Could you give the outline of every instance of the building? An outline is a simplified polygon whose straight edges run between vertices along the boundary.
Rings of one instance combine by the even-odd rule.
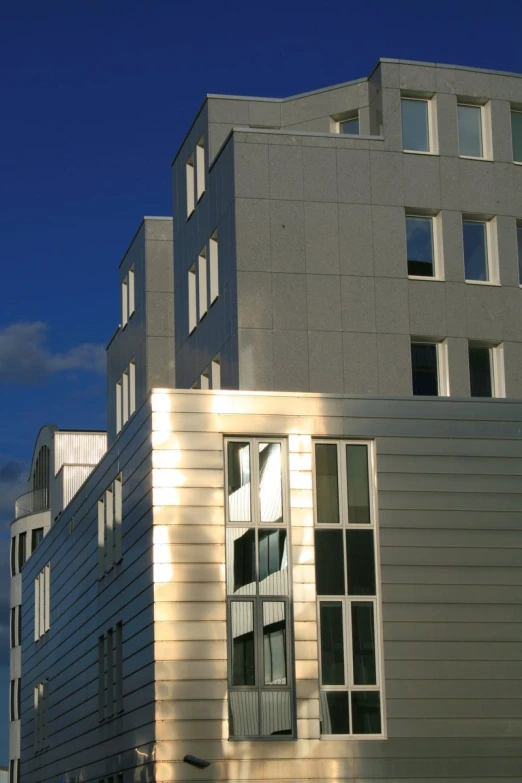
[[[520,323],[522,246],[522,77],[464,68],[381,60],[369,78],[285,100],[208,96],[173,161],[173,227],[163,219],[146,218],[121,263],[122,321],[108,348],[108,450],[56,519],[22,571],[21,776],[24,781],[276,781],[519,780],[522,715],[521,614],[522,334]],[[35,596],[43,586],[48,623],[42,625]],[[198,770],[186,755],[211,762]]]

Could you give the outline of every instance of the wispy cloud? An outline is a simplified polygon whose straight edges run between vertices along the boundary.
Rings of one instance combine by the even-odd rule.
[[[14,515],[15,500],[27,490],[27,475],[29,471],[29,465],[25,462],[13,459],[8,459],[4,461],[0,461],[0,534],[8,530],[8,526]]]
[[[45,322],[37,321],[35,322],[23,322],[10,325],[0,330],[0,383],[34,384],[57,372],[74,369],[103,373],[105,369],[105,348],[102,344],[85,343],[72,348],[64,353],[52,353],[48,345],[48,326]]]

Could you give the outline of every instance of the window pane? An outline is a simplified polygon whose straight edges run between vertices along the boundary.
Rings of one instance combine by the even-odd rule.
[[[287,685],[287,679],[285,606],[284,602],[263,602],[263,640],[264,662],[264,685]]]
[[[522,112],[512,111],[511,114],[512,131],[513,153],[513,161],[522,162]]]
[[[375,568],[374,549],[373,530],[346,530],[348,583],[348,595],[375,595],[376,591],[375,582]]]
[[[287,546],[287,532],[283,529],[276,530],[259,530],[259,592],[263,595],[284,595],[288,593],[288,569]]]
[[[251,494],[250,471],[250,444],[245,442],[229,442],[227,449],[228,487],[229,517],[231,522],[238,522],[251,521]]]
[[[18,555],[18,569],[20,572],[26,561],[26,539],[27,535],[25,531],[19,534]]]
[[[43,539],[43,528],[32,529],[31,540],[31,551],[33,552],[41,542]]]
[[[227,594],[253,595],[256,593],[255,544],[255,530],[247,528],[226,528],[226,556]]]
[[[342,530],[315,530],[315,555],[316,587],[318,595],[345,595],[344,560]]]
[[[354,524],[370,524],[370,517],[369,484],[368,467],[368,453],[366,445],[347,445],[346,450],[347,482],[348,496],[348,522]]]
[[[348,692],[326,692],[322,691],[320,694],[320,706],[321,734],[350,734],[348,696]]]
[[[232,662],[231,685],[255,685],[255,662],[254,647],[253,602],[235,601],[230,604],[232,639]]]
[[[472,397],[492,397],[491,366],[491,359],[490,348],[486,347],[469,345],[469,352],[470,380],[470,391]]]
[[[484,281],[488,280],[488,262],[487,249],[486,226],[485,222],[479,222],[463,221],[463,237],[465,268],[465,276],[466,280],[479,280]]]
[[[282,523],[282,480],[281,457],[281,443],[259,443],[259,473],[260,495],[260,522],[275,523]]]
[[[316,443],[315,449],[316,491],[317,513],[317,519],[318,523],[339,523],[338,481],[337,456],[337,446],[334,444],[322,444]]]
[[[458,120],[459,150],[460,155],[478,157],[482,157],[483,153],[482,146],[482,133],[481,120],[482,109],[478,106],[473,106],[457,105]]]
[[[413,395],[427,395],[438,396],[438,391],[437,348],[436,344],[430,343],[412,343],[411,350]]]
[[[344,134],[348,134],[359,135],[359,120],[358,116],[340,122],[339,125],[340,132]]]
[[[230,736],[235,737],[253,736],[259,734],[259,695],[258,691],[243,692],[229,691],[229,716],[230,722],[229,726]]]
[[[401,99],[401,105],[402,127],[403,149],[414,151],[429,151],[428,112],[428,101],[420,100]]]
[[[378,691],[362,692],[353,691],[351,695],[353,734],[381,734],[380,700],[380,695]]]
[[[519,281],[522,286],[522,226],[517,226],[517,241],[518,257],[519,277]]]
[[[433,223],[432,218],[426,217],[406,216],[407,255],[408,271],[408,275],[415,276],[433,277],[435,273],[434,268],[433,237],[432,233]]]
[[[354,684],[359,685],[376,685],[375,639],[374,618],[373,604],[369,602],[354,602],[351,604],[352,624],[353,668]]]
[[[261,692],[261,735],[263,736],[292,735],[291,701],[291,696],[289,691]]]
[[[345,685],[344,654],[343,615],[341,602],[320,602],[320,632],[321,654],[321,684],[326,685]]]

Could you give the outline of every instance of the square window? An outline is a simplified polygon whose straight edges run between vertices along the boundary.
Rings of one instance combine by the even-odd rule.
[[[430,152],[430,135],[429,126],[430,122],[429,111],[429,101],[425,99],[401,98],[401,105],[402,133],[403,149],[407,151],[424,152]]]
[[[463,219],[463,240],[465,271],[465,279],[473,281],[486,281],[490,280],[489,269],[488,238],[487,233],[488,229],[488,225],[487,221]]]
[[[483,110],[482,106],[463,104],[457,104],[459,151],[460,156],[480,158],[484,157],[483,150]]]
[[[340,134],[359,135],[359,115],[357,110],[339,121],[338,126]]]
[[[522,109],[514,110],[512,108],[511,115],[512,142],[513,148],[513,161],[522,163]]]
[[[434,242],[433,217],[417,215],[406,215],[406,237],[407,253],[408,275],[414,277],[436,277],[436,271]]]

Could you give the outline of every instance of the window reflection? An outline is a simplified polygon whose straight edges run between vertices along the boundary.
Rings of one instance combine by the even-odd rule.
[[[323,685],[345,685],[344,658],[344,640],[342,602],[321,602],[320,607],[321,662],[321,680]]]
[[[320,706],[321,734],[350,734],[348,697],[348,692],[344,691],[332,691],[328,692],[322,691],[320,695]]]
[[[230,736],[250,736],[259,735],[259,696],[258,691],[229,691],[229,700]]]
[[[326,524],[339,522],[338,483],[337,454],[337,446],[333,444],[318,444],[315,447],[316,500],[317,510],[317,522]]]
[[[411,151],[427,152],[430,148],[429,140],[428,121],[428,104],[427,100],[401,99],[401,106],[403,149]]]
[[[369,530],[354,529],[346,531],[347,564],[348,578],[348,595],[376,595],[375,566],[373,531]]]
[[[262,736],[289,735],[292,733],[291,703],[290,691],[279,691],[267,692],[265,691],[261,693],[261,716],[262,732]]]
[[[380,695],[378,691],[352,691],[351,696],[353,732],[355,734],[381,734],[380,700]]]
[[[344,558],[343,549],[343,535],[342,530],[334,530],[324,529],[315,531],[315,559],[316,585],[318,595],[344,595],[345,591]]]
[[[260,521],[264,523],[282,523],[282,488],[281,443],[259,443],[259,481],[260,503]]]
[[[253,603],[249,601],[235,601],[230,604],[232,639],[232,685],[255,685],[255,664],[254,641],[254,622]]]
[[[286,645],[286,633],[285,604],[281,602],[263,602],[263,640],[264,662],[264,685],[287,685]]]
[[[229,442],[227,450],[229,518],[230,522],[245,522],[251,520],[251,491],[250,468],[250,448],[249,443],[241,442]]]
[[[256,590],[255,543],[255,530],[251,528],[227,528],[226,533],[227,590],[228,594],[254,595]]]
[[[370,524],[371,520],[370,515],[369,488],[368,461],[368,454],[366,445],[347,445],[346,449],[348,504],[348,521],[352,524]]]
[[[287,594],[288,590],[287,534],[285,529],[277,529],[275,530],[259,530],[259,593],[266,595],[282,595]]]
[[[431,217],[414,216],[406,216],[407,261],[408,267],[408,275],[413,276],[434,277],[433,228],[433,222]]]
[[[377,684],[376,675],[375,646],[374,619],[373,604],[369,602],[354,602],[351,604],[352,620],[353,660],[353,668],[354,684],[359,685],[373,685]]]

